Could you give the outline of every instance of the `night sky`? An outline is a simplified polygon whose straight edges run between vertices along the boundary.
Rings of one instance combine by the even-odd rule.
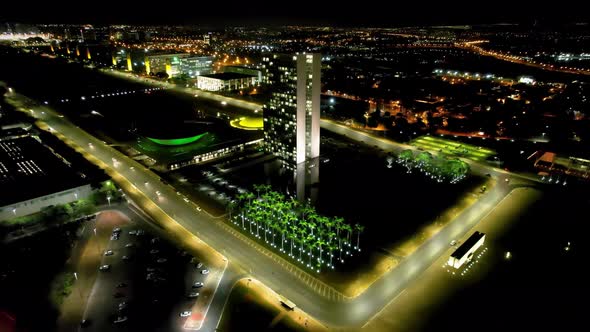
[[[92,0],[68,1],[21,1],[9,0],[12,2],[4,2],[0,11],[0,22],[56,23],[125,24],[191,24],[220,26],[229,25],[269,25],[302,24],[350,26],[357,25],[388,26],[496,23],[547,24],[590,21],[580,1],[556,1],[542,6],[543,1],[526,1],[512,0],[482,1],[475,0],[464,3],[456,1],[431,1],[409,0],[404,1],[346,0],[354,5],[347,6],[343,0],[273,0],[227,0],[215,1],[211,0],[171,1],[158,0],[128,1],[113,0],[105,1]]]

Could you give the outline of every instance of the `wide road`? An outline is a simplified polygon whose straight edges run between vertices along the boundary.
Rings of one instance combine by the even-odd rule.
[[[171,186],[163,184],[156,175],[144,167],[71,123],[49,108],[37,105],[29,104],[30,113],[47,124],[54,133],[63,135],[72,143],[84,150],[84,156],[94,163],[104,166],[108,165],[106,170],[124,191],[140,206],[157,220],[163,222],[169,219],[191,232],[227,257],[232,265],[245,271],[279,293],[284,295],[304,310],[327,325],[334,327],[358,327],[365,323],[404,289],[406,285],[417,277],[448,249],[450,241],[466,234],[480,219],[491,211],[510,191],[509,185],[501,181],[483,197],[457,217],[454,221],[414,252],[396,267],[370,286],[365,292],[353,299],[346,299],[326,286],[308,287],[313,280],[296,268],[259,246],[241,236],[236,237],[231,230],[222,220],[196,210],[193,204],[184,202]],[[399,149],[398,144],[369,136],[365,136],[365,142],[389,149]],[[485,171],[490,172],[492,176],[507,176],[503,173],[476,165],[473,170],[477,172]],[[25,99],[13,93],[10,98],[21,102]],[[156,190],[162,194],[157,196]]]

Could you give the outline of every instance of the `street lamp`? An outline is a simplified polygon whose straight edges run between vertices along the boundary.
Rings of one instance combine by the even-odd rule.
[[[110,203],[112,197],[111,196],[107,196],[107,198],[109,206],[111,205],[111,201]]]

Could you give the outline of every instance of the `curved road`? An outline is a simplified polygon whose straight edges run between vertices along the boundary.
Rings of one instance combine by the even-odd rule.
[[[417,277],[448,249],[450,241],[464,235],[497,205],[511,190],[506,181],[501,181],[478,201],[468,208],[451,223],[399,264],[396,268],[386,273],[363,293],[354,299],[347,299],[320,283],[316,283],[309,276],[245,237],[232,235],[231,228],[220,220],[196,210],[194,204],[184,202],[171,186],[163,184],[156,175],[141,165],[66,120],[49,108],[22,101],[19,96],[12,94],[11,99],[20,101],[32,115],[46,123],[52,132],[59,133],[83,150],[85,157],[98,164],[109,164],[107,171],[119,185],[130,197],[158,220],[171,217],[180,225],[217,250],[228,258],[231,266],[244,271],[294,302],[302,309],[327,325],[334,327],[359,327],[366,323],[405,288],[407,284]],[[389,150],[404,149],[408,147],[335,124],[334,131],[344,132],[350,137]],[[472,163],[472,169],[478,173],[486,172],[499,179],[506,176],[504,171]],[[161,196],[156,195],[155,191],[161,191]],[[309,287],[310,282],[317,287]],[[226,278],[234,279],[235,275]]]

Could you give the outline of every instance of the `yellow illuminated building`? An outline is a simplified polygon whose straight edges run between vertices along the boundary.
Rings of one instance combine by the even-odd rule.
[[[133,69],[131,57],[131,53],[127,53],[127,69],[128,71],[132,71]]]

